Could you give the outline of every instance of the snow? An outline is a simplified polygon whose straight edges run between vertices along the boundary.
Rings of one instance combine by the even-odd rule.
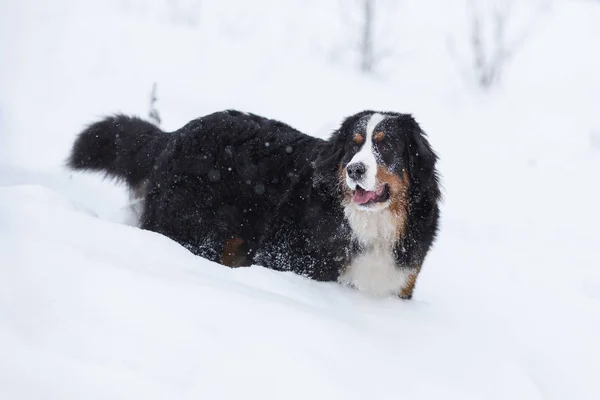
[[[556,0],[543,12],[495,93],[483,95],[465,84],[446,48],[448,35],[459,41],[463,4],[438,0],[402,3],[392,8],[405,52],[388,61],[373,78],[356,73],[341,46],[348,27],[338,20],[338,1],[227,1],[179,2],[176,9],[163,0],[57,1],[46,4],[31,0],[0,1],[0,335],[0,399],[199,399],[259,398],[264,399],[596,399],[600,397],[600,261],[598,227],[600,223],[599,151],[600,55],[595,49],[600,32],[600,7],[595,2]],[[164,130],[174,129],[199,115],[231,107],[283,120],[304,131],[324,137],[346,116],[365,108],[413,113],[439,154],[445,194],[441,232],[419,278],[413,300],[376,299],[333,283],[322,283],[256,266],[232,270],[196,257],[168,238],[126,225],[128,198],[124,189],[98,177],[72,174],[61,167],[74,136],[86,124],[104,114],[118,112],[146,115],[154,81]]]

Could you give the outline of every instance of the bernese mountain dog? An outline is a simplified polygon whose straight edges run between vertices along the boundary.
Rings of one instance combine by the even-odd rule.
[[[290,271],[321,281],[337,281],[376,296],[396,295],[407,300],[411,298],[417,277],[438,230],[440,190],[436,164],[437,158],[420,126],[410,115],[392,112],[364,111],[346,118],[327,141],[304,134],[284,123],[252,114],[230,110],[215,113],[196,119],[176,131],[168,133],[139,118],[120,115],[112,116],[88,126],[76,139],[67,165],[76,170],[101,171],[126,183],[140,203],[139,227],[169,236],[195,254],[230,267],[258,265],[277,270]]]

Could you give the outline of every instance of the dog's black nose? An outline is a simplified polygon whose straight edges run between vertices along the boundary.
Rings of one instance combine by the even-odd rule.
[[[366,166],[361,162],[357,163],[355,163],[347,166],[347,171],[348,175],[351,179],[355,181],[359,181],[362,178],[366,171]]]

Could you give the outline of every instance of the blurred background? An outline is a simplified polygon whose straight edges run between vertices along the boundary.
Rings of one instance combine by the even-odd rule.
[[[231,0],[3,0],[0,4],[0,155],[3,163],[50,170],[60,168],[76,133],[86,124],[109,113],[121,112],[155,119],[164,130],[174,130],[198,116],[231,107],[282,120],[310,134],[326,137],[345,116],[367,108],[411,113],[422,124],[441,157],[440,165],[446,190],[446,205],[455,217],[470,217],[479,212],[478,221],[529,223],[533,219],[552,228],[570,226],[570,236],[581,234],[581,222],[599,221],[597,175],[600,170],[600,2],[591,0]],[[499,209],[489,210],[490,204],[497,204]]]
[[[65,148],[82,125],[101,115],[118,111],[148,116],[152,91],[156,97],[155,107],[165,129],[175,129],[194,117],[225,108],[238,108],[282,119],[312,134],[327,134],[344,116],[365,108],[386,109],[413,113],[431,133],[440,149],[473,129],[482,143],[470,144],[499,150],[493,143],[499,132],[521,139],[510,144],[526,165],[538,164],[537,153],[557,144],[566,152],[588,152],[598,147],[599,137],[600,71],[600,2],[591,0],[226,0],[3,0],[0,5],[0,107],[3,156],[14,162],[51,166],[62,160]],[[522,141],[535,140],[536,148],[524,150]]]
[[[551,236],[551,241],[567,248],[573,239],[578,245],[597,240],[600,156],[600,1],[587,0],[251,0],[61,0],[57,1],[3,0],[0,4],[0,153],[2,163],[49,171],[60,169],[76,133],[86,124],[106,114],[121,112],[153,119],[165,130],[174,130],[197,116],[232,107],[279,119],[313,135],[327,137],[344,117],[366,108],[411,113],[421,123],[441,157],[440,165],[446,194],[444,222],[459,222],[463,235],[470,230],[468,221],[490,224],[492,230],[510,221],[510,233],[520,232],[529,237]],[[534,252],[538,258],[549,243],[544,242]],[[573,252],[566,250],[563,256],[573,263]]]

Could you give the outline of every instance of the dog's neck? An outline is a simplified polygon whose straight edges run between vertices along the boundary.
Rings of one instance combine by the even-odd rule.
[[[354,237],[364,246],[375,246],[392,248],[398,236],[399,229],[397,216],[392,215],[392,211],[389,209],[374,211],[362,210],[352,205],[348,205],[344,207],[344,214],[352,230]]]
[[[410,273],[407,269],[397,265],[394,255],[393,249],[398,237],[398,218],[393,215],[391,209],[386,209],[378,211],[371,211],[361,210],[351,204],[344,207],[345,216],[352,229],[354,238],[360,243],[361,249],[345,267],[339,278],[339,282],[359,289],[377,296],[400,295],[409,281]]]

